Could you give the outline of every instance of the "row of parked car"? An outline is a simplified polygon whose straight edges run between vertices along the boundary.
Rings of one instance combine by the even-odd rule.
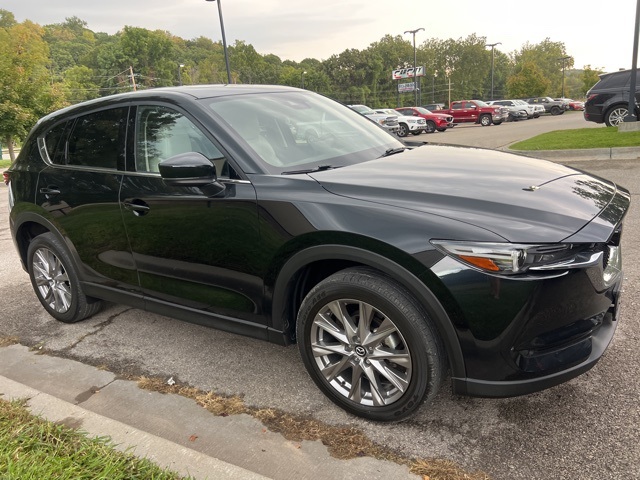
[[[537,118],[546,113],[553,115],[563,114],[567,110],[584,110],[584,103],[567,98],[533,97],[525,99],[504,99],[485,102],[478,100],[464,100],[452,102],[448,109],[442,104],[430,104],[419,107],[383,108],[373,109],[365,105],[348,105],[353,109],[366,116],[390,132],[395,133],[400,137],[405,137],[410,134],[417,135],[424,132],[431,133],[438,131],[443,132],[459,123],[473,122],[483,126],[498,125],[505,121],[516,121],[526,119]]]

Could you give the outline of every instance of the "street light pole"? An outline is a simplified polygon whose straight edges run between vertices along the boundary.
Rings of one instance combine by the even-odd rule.
[[[562,91],[561,97],[565,99],[565,61],[573,57],[569,56],[564,56],[566,57],[561,57],[560,60],[562,60],[562,73],[563,71],[562,80],[562,87],[561,91]]]
[[[418,28],[418,29],[406,31],[404,32],[405,34],[409,33],[413,35],[414,63],[413,61],[414,73],[414,80],[415,106],[418,106],[418,97],[419,81],[419,77],[416,75],[417,71],[417,61],[416,46],[415,37],[416,33],[420,31],[424,31],[424,28]]]
[[[625,117],[624,122],[636,122],[637,120],[635,109],[636,100],[635,100],[637,77],[637,67],[638,47],[640,23],[640,0],[637,1],[635,23],[634,40],[632,64],[630,83],[630,90],[627,116]]]
[[[182,84],[181,69],[186,65],[182,64],[179,64],[178,73],[178,80],[179,86],[182,86]]]
[[[490,44],[486,44],[485,47],[491,47],[491,100],[495,99],[494,98],[494,49],[496,46],[501,44],[501,42],[497,42],[497,43]]]
[[[302,89],[306,88],[304,86],[304,76],[307,72],[306,71],[302,71],[301,74],[301,87]]]
[[[231,76],[227,48],[225,32],[223,18],[221,6],[221,0],[205,0],[209,2],[212,1],[217,1],[221,31],[223,46],[226,67],[228,84],[231,84]]]

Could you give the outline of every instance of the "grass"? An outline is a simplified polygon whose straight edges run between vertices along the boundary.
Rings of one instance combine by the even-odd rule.
[[[9,167],[11,163],[11,161],[9,160],[0,160],[0,169],[5,169]]]
[[[147,459],[141,459],[127,452],[118,452],[107,438],[90,438],[80,432],[58,424],[46,421],[31,414],[22,402],[15,401],[11,402],[0,399],[0,478],[15,479],[33,479],[86,480],[102,478],[112,480],[176,480],[184,478],[173,472],[162,469]]]
[[[628,147],[640,147],[640,132],[629,132],[619,133],[617,127],[606,127],[604,128],[589,128],[566,130],[561,130],[545,133],[511,145],[509,149],[516,150],[525,150],[529,151],[546,150],[582,149],[597,148]]]

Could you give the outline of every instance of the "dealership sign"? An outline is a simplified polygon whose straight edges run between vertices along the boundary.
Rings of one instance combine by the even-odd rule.
[[[392,75],[392,79],[396,80],[416,77],[425,76],[425,66],[420,66],[416,68],[406,68],[393,70]]]
[[[415,87],[415,82],[412,82],[408,83],[398,83],[398,92],[401,93],[405,93],[414,91]]]

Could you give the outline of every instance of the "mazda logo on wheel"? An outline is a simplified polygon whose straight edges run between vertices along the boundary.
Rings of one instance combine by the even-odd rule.
[[[363,357],[366,355],[366,349],[362,346],[356,346],[355,348],[355,352],[358,356]]]

